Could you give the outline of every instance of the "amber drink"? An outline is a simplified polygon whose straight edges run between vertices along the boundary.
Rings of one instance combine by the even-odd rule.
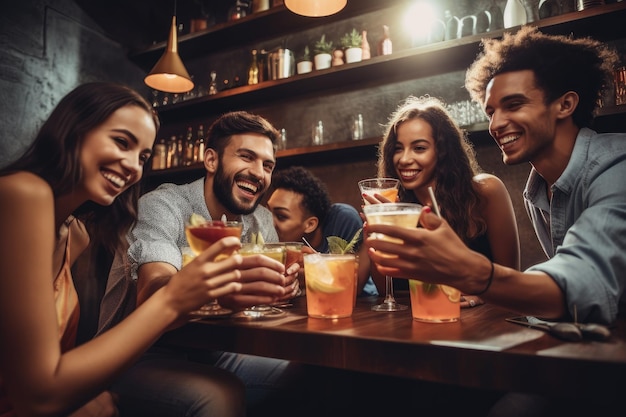
[[[440,284],[433,284],[411,279],[409,283],[411,305],[412,315],[415,320],[424,322],[437,323],[455,322],[459,320],[460,316],[460,291],[452,287]]]
[[[306,281],[306,290],[307,310],[309,317],[322,318],[342,318],[351,316],[354,308],[356,296],[358,265],[358,257],[354,254],[315,254],[304,254],[304,266]]]
[[[400,181],[392,178],[373,178],[359,181],[359,188],[362,194],[373,196],[379,194],[386,198],[391,202],[396,202],[398,195]],[[371,204],[365,199],[363,199],[365,205]]]

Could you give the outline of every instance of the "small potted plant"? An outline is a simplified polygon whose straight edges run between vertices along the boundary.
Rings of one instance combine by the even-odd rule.
[[[310,46],[306,45],[302,53],[298,59],[297,66],[297,74],[303,74],[308,73],[312,71],[312,66],[313,64],[311,60],[309,47]]]
[[[333,50],[333,41],[326,41],[325,34],[323,34],[319,40],[315,42],[314,49],[314,61],[316,70],[330,68],[332,58],[331,54]]]
[[[362,35],[354,29],[350,33],[346,33],[340,40],[341,45],[345,50],[346,63],[360,62],[362,59]]]

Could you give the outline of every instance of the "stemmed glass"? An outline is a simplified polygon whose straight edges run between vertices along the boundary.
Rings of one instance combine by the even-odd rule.
[[[394,178],[372,178],[359,181],[358,185],[362,195],[374,196],[375,194],[379,194],[386,198],[391,202],[396,202],[398,196],[400,181]],[[372,204],[364,198],[364,204],[367,205]]]
[[[242,230],[242,223],[238,221],[218,221],[210,220],[200,224],[186,224],[185,231],[188,242],[194,255],[196,256],[216,242],[221,239],[228,236],[234,236],[240,239]],[[203,306],[193,314],[199,316],[221,316],[231,314],[232,310],[221,307],[216,299]],[[216,257],[215,262],[223,259],[229,255],[221,254]],[[183,261],[185,261],[185,257],[183,252]]]
[[[399,227],[414,228],[417,226],[422,207],[421,205],[414,203],[381,203],[363,206],[363,211],[369,224],[379,224],[394,225]],[[372,307],[372,310],[389,312],[394,311],[399,311],[408,309],[407,305],[398,304],[395,299],[393,291],[393,282],[391,276],[386,276],[386,294],[383,303]],[[382,234],[376,233],[372,237],[396,243],[403,243],[401,240],[389,237]]]
[[[269,244],[246,243],[242,245],[242,247],[238,252],[243,256],[247,256],[257,254],[262,254],[278,261],[284,264],[286,263],[286,248],[284,244],[275,245]],[[275,306],[263,304],[264,305],[256,305],[245,309],[235,315],[235,317],[240,317],[252,319],[267,318],[272,318],[279,317],[285,314],[283,310]]]

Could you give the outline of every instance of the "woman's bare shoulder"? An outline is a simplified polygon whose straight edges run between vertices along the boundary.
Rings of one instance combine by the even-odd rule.
[[[501,179],[496,176],[492,174],[485,173],[481,173],[473,177],[474,186],[477,192],[482,196],[486,198],[496,195],[501,195],[503,192],[508,193],[505,185]]]
[[[29,172],[18,172],[0,177],[0,200],[5,204],[17,206],[24,204],[38,204],[44,202],[49,202],[53,200],[53,193],[49,184],[41,177]]]

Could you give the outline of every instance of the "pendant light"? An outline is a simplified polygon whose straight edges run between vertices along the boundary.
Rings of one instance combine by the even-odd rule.
[[[347,0],[284,0],[284,3],[287,9],[297,14],[308,17],[319,17],[328,16],[336,13],[343,9],[347,5]]]
[[[176,15],[176,3],[175,1],[174,13],[166,49],[164,53],[144,80],[145,84],[156,90],[172,93],[182,93],[190,91],[194,88],[194,84],[181,59],[178,53]]]

